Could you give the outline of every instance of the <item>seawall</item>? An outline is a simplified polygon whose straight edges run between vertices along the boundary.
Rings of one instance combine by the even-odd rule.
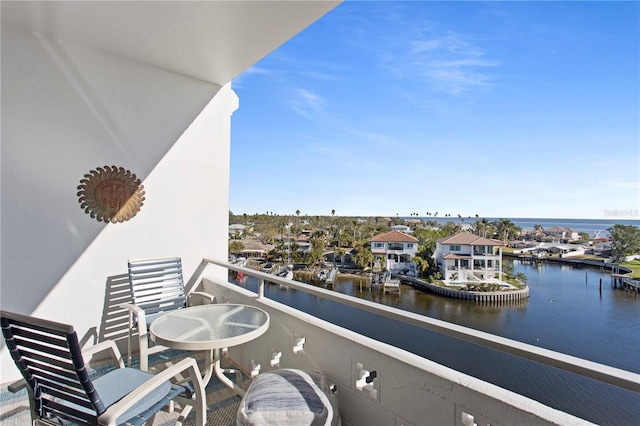
[[[473,300],[480,303],[509,303],[520,302],[529,298],[529,288],[492,292],[463,291],[456,289],[452,289],[432,284],[412,277],[400,276],[401,282],[423,291],[429,292],[447,297],[469,300]]]
[[[527,261],[542,262],[550,262],[574,265],[583,265],[581,266],[596,268],[610,271],[611,273],[625,274],[633,272],[630,268],[611,263],[604,260],[588,259],[577,259],[569,258],[549,257],[537,258],[530,255],[526,255],[509,253],[502,253],[503,258],[509,258]]]

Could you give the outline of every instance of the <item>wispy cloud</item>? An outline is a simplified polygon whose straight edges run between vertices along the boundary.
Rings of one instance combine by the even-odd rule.
[[[488,59],[484,51],[467,37],[451,31],[441,34],[426,33],[421,31],[410,38],[403,41],[399,39],[395,43],[402,43],[397,48],[397,53],[390,53],[385,55],[385,65],[402,77],[421,77],[425,78],[438,89],[454,94],[490,86],[493,82],[487,72],[488,68],[499,66],[499,61]]]
[[[244,88],[244,81],[254,76],[262,76],[269,77],[273,79],[281,77],[282,71],[277,71],[273,69],[269,69],[264,67],[252,66],[236,77],[233,81],[234,88]]]
[[[305,117],[312,117],[316,115],[324,113],[324,106],[326,102],[323,98],[307,89],[296,89],[289,100],[289,103],[295,112]]]
[[[359,129],[346,129],[349,134],[357,137],[368,143],[374,143],[381,146],[388,147],[395,147],[399,145],[397,138],[390,136],[386,134],[377,133],[365,130]]]
[[[246,75],[260,74],[263,75],[273,75],[274,73],[273,71],[263,67],[253,66],[244,71],[245,76]]]

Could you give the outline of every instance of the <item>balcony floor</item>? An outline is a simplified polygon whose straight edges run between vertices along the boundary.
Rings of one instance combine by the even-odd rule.
[[[206,389],[207,399],[207,425],[235,425],[237,412],[241,398],[230,389],[221,383],[214,375]],[[25,426],[30,425],[29,404],[26,389],[14,394],[7,390],[7,383],[0,385],[0,423],[4,426]],[[162,369],[164,364],[177,361],[187,356],[195,358],[202,369],[204,364],[204,353],[177,351],[171,351],[150,356],[150,364],[152,368]],[[163,411],[156,415],[153,425],[160,426],[170,426],[175,425],[178,413],[170,413]],[[93,363],[92,366],[96,373],[100,374],[111,367]],[[195,425],[195,415],[191,412],[182,425],[189,426]],[[223,367],[238,368],[229,360],[223,358],[221,362]],[[243,388],[247,389],[250,382],[247,376],[243,374]],[[231,380],[235,380],[235,376],[229,376]],[[134,368],[138,361],[134,360]]]

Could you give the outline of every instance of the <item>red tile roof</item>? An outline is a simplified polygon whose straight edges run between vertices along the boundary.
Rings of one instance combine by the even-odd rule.
[[[412,236],[406,234],[396,230],[385,233],[376,235],[371,238],[370,242],[401,242],[418,243],[419,241],[418,239]]]

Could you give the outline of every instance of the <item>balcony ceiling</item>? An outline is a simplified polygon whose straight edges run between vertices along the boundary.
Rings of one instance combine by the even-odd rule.
[[[40,33],[50,37],[71,42],[209,82],[222,86],[238,75],[340,3],[339,1],[36,1],[5,1],[1,2],[2,26]]]

